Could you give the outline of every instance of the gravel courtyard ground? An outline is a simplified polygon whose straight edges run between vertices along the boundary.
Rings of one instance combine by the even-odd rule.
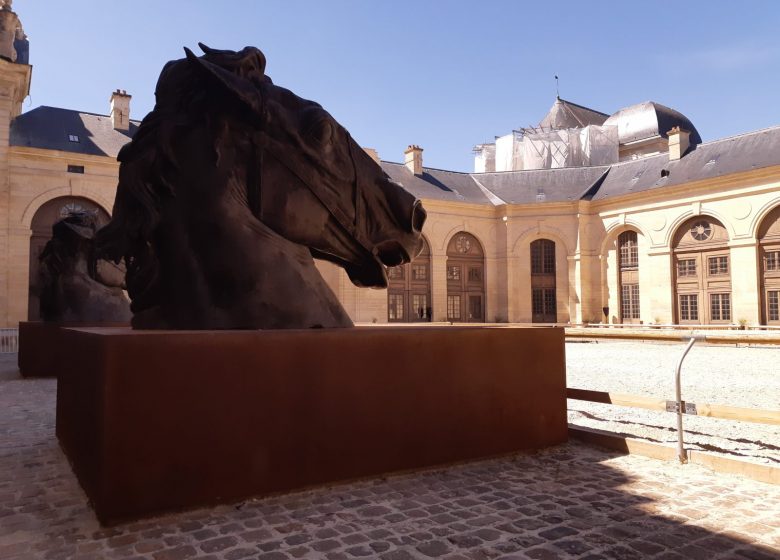
[[[55,379],[20,380],[11,356],[0,356],[0,559],[94,560],[123,559],[181,560],[189,557],[210,560],[260,559],[264,560],[377,558],[385,560],[583,559],[735,559],[766,560],[780,558],[780,487],[713,472],[696,465],[681,465],[634,456],[621,456],[574,442],[541,452],[347,484],[153,518],[105,529],[98,525],[54,435]]]
[[[682,397],[687,402],[729,405],[737,407],[780,410],[780,346],[751,347],[718,346],[696,343],[686,358],[682,368]],[[674,370],[684,347],[683,343],[616,341],[600,340],[596,342],[566,342],[567,387],[648,396],[665,400],[674,400]],[[780,426],[741,422],[685,415],[684,420],[686,448],[703,450],[780,467]],[[672,445],[677,444],[676,415],[669,413],[569,400],[569,422],[575,425],[596,428]]]

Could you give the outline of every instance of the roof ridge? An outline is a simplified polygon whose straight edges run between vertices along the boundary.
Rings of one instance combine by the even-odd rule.
[[[45,105],[42,105],[37,107],[19,115],[19,116],[23,116],[33,112],[34,111],[40,109],[52,109],[60,111],[89,115],[99,117],[110,118],[110,115],[101,114],[89,111],[85,111]],[[140,123],[142,121],[138,119],[130,119],[130,122]]]
[[[609,114],[590,108],[562,98],[557,96],[557,99],[568,105],[570,105],[596,113],[605,116],[610,116]]]

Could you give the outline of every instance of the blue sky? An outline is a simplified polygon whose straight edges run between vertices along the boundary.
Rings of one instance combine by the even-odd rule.
[[[530,3],[517,1],[474,2],[421,0],[410,1],[178,0],[15,0],[14,5],[30,38],[33,86],[25,111],[43,104],[106,114],[110,92],[118,87],[132,93],[132,116],[139,119],[152,108],[155,81],[165,61],[183,56],[182,45],[196,49],[198,40],[216,48],[260,47],[268,59],[267,72],[275,82],[323,105],[362,145],[376,148],[384,160],[399,161],[408,143],[423,146],[425,166],[464,171],[473,169],[471,147],[517,127],[537,124],[555,100],[554,74],[559,74],[561,97],[607,113],[650,99],[680,110],[690,118],[705,141],[780,124],[780,2],[680,1],[636,2],[563,1]]]

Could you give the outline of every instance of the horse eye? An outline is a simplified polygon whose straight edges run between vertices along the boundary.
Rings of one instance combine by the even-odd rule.
[[[326,119],[318,119],[309,126],[305,133],[305,135],[309,140],[318,144],[325,144],[329,142],[333,134],[333,127],[331,122]]]

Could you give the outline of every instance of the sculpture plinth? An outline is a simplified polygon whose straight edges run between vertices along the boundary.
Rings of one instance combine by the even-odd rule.
[[[411,327],[363,327],[345,330],[231,331],[140,331],[128,329],[63,329],[67,345],[80,359],[65,362],[58,386],[57,435],[101,522],[107,524],[164,511],[207,505],[302,487],[549,446],[567,440],[563,329],[551,328]]]

